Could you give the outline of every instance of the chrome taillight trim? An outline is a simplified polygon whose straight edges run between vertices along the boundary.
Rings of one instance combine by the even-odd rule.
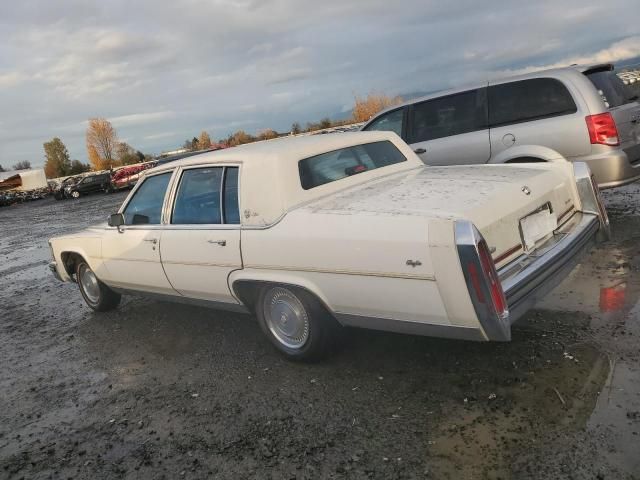
[[[502,316],[497,313],[493,304],[490,287],[485,276],[480,257],[479,246],[480,242],[484,240],[481,234],[471,221],[464,220],[456,220],[454,226],[455,241],[461,268],[465,281],[477,318],[489,340],[500,341],[508,341],[512,338],[508,308]],[[482,272],[479,284],[484,301],[477,294],[469,267],[471,264],[475,267],[476,272]]]
[[[587,164],[583,162],[573,162],[574,175],[578,194],[581,202],[581,211],[584,213],[592,213],[598,216],[600,223],[600,229],[597,236],[598,241],[608,240],[610,237],[610,225],[608,216],[599,189]]]

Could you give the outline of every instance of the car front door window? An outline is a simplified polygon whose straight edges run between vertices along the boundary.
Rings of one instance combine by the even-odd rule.
[[[123,212],[125,219],[125,225],[152,225],[161,223],[162,211],[165,195],[172,172],[169,172],[152,176],[147,178],[136,191],[133,197],[129,202]]]
[[[383,115],[369,124],[365,129],[367,131],[391,131],[395,133],[399,136],[402,136],[404,112],[404,108],[400,108],[398,109]]]

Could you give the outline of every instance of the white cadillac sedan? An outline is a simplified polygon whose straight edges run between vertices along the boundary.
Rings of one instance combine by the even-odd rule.
[[[325,353],[342,325],[469,340],[510,341],[512,323],[561,281],[599,237],[608,236],[608,218],[589,170],[584,164],[561,161],[553,163],[427,167],[399,137],[390,132],[364,132],[274,140],[195,156],[146,171],[116,214],[111,215],[107,224],[50,240],[53,257],[51,269],[60,280],[76,282],[87,305],[98,312],[116,308],[123,293],[146,294],[233,310],[254,312],[265,334],[280,352],[293,359],[314,359]]]

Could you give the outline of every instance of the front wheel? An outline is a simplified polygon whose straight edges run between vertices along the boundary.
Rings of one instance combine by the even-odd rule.
[[[318,360],[327,354],[332,343],[336,339],[339,327],[337,323],[326,311],[313,295],[301,289],[282,286],[269,286],[262,288],[256,306],[256,312],[261,328],[275,347],[288,358],[293,360],[308,361]]]
[[[99,280],[89,266],[85,261],[80,261],[76,268],[76,277],[82,297],[90,308],[97,311],[106,311],[114,309],[119,303],[121,299],[121,295],[115,292]]]
[[[80,196],[80,192],[76,191],[72,191],[74,192],[71,192],[71,197],[75,199],[78,199]]]

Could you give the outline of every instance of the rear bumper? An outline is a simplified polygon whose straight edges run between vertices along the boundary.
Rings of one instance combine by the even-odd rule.
[[[586,162],[601,189],[617,187],[640,180],[640,158],[630,158],[624,150],[620,149],[603,154],[599,154],[594,156],[573,159],[571,160]],[[636,149],[628,149],[635,155]],[[640,148],[637,153],[640,155]]]
[[[573,269],[595,244],[597,234],[601,227],[601,221],[597,214],[577,212],[573,217],[559,228],[547,242],[537,248],[533,254],[523,255],[498,271],[499,276],[506,296],[509,309],[509,322],[512,324],[532,307],[540,299],[556,287]],[[500,337],[490,340],[509,340]]]

